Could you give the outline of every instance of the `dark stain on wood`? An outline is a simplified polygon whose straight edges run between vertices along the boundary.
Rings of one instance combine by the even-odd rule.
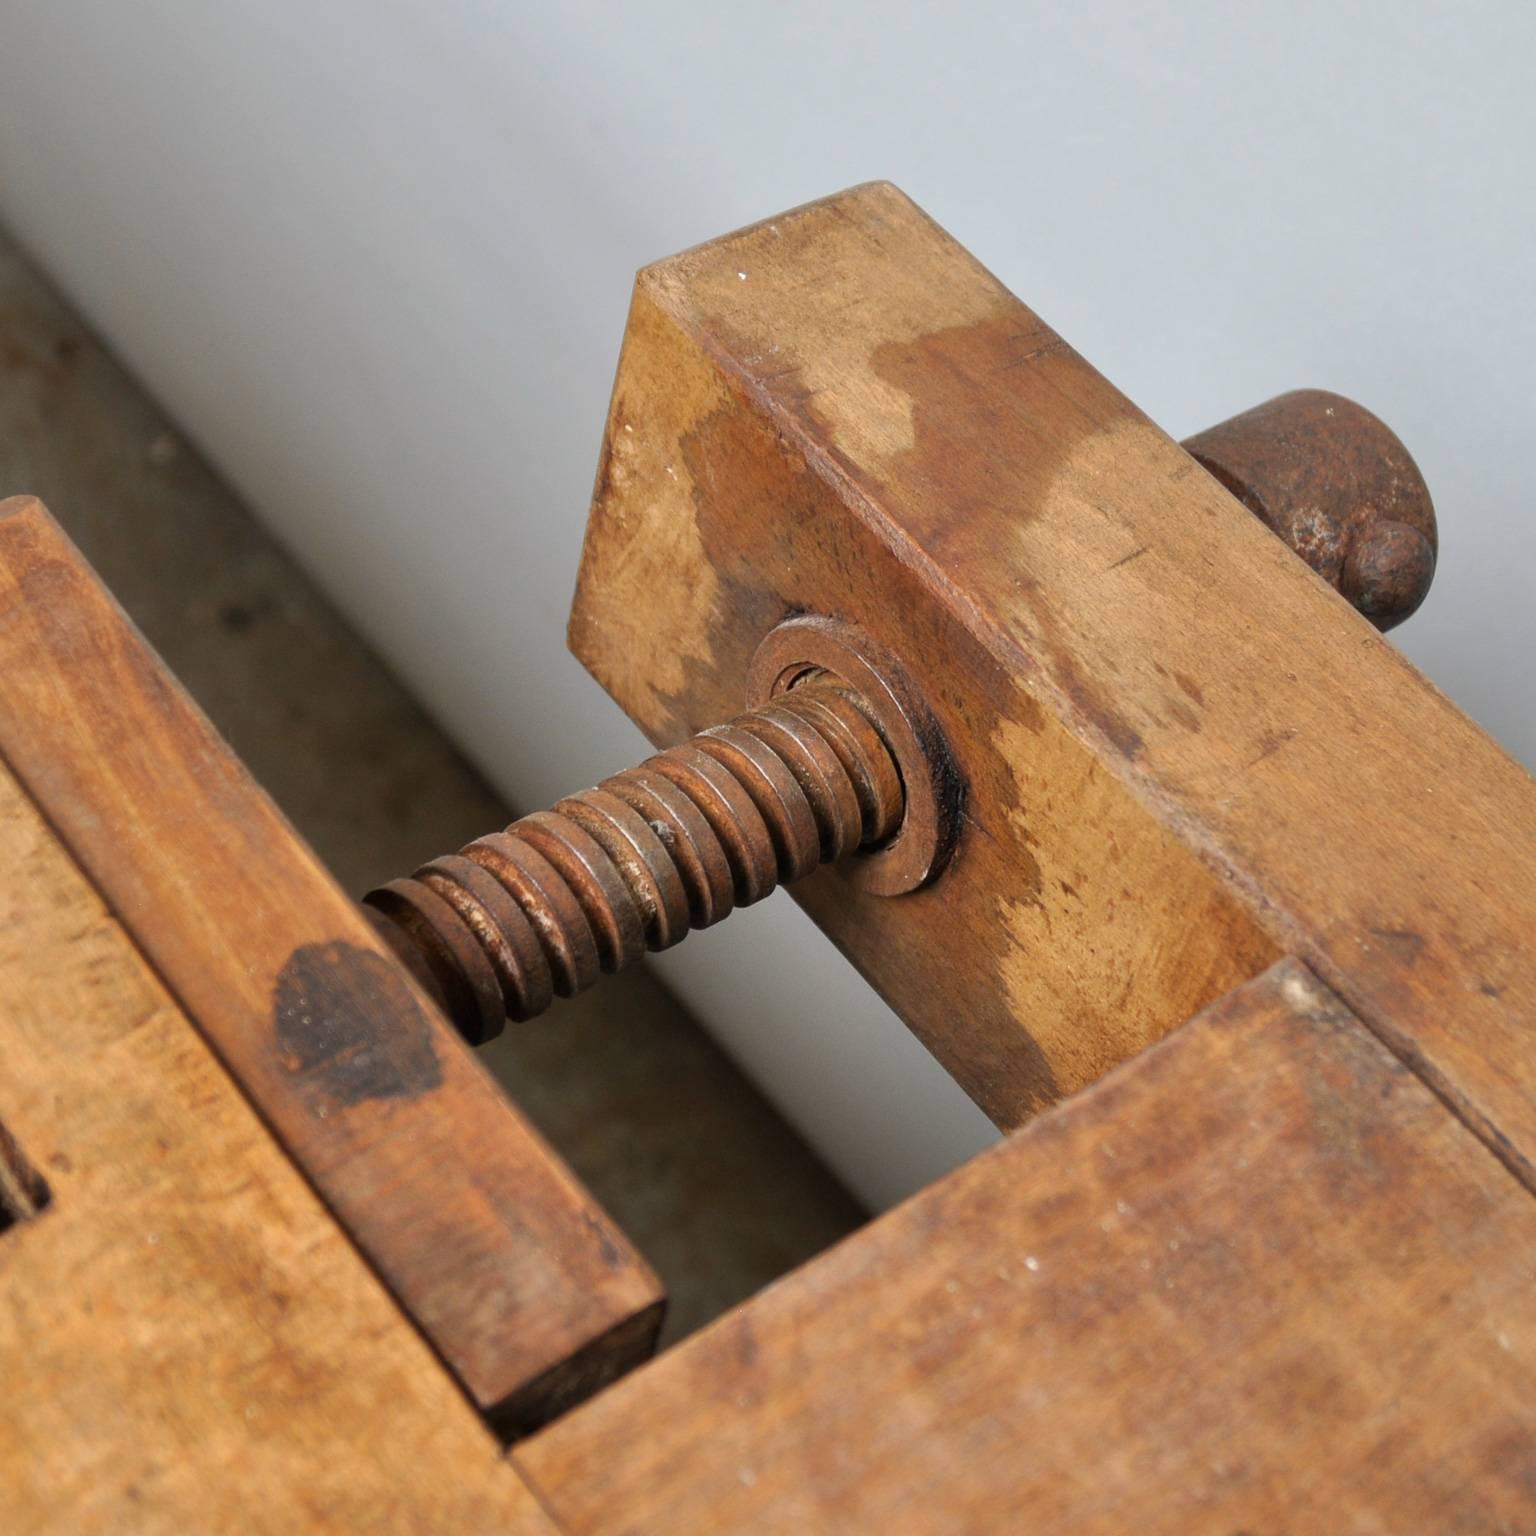
[[[48,1207],[52,1197],[48,1184],[28,1160],[13,1136],[0,1123],[0,1232],[35,1216]]]
[[[1185,672],[1174,670],[1171,675],[1176,683],[1196,705],[1204,705],[1204,695],[1203,691],[1196,681]]]
[[[974,323],[946,328],[910,341],[879,346],[871,361],[876,376],[904,392],[912,401],[914,444],[882,490],[889,492],[900,482],[922,486],[929,493],[922,502],[898,495],[902,522],[929,554],[945,564],[957,554],[974,554],[979,529],[994,527],[997,513],[1016,525],[1045,514],[1054,475],[1082,438],[1060,428],[1061,419],[1089,421],[1070,395],[1076,354],[1037,320],[1021,332],[1013,315],[993,315]],[[1036,582],[1021,570],[1016,577],[1049,655],[1047,669],[1078,712],[1128,761],[1143,751],[1142,738],[1077,666],[1072,637],[1059,631],[1053,609]]]
[[[1397,928],[1375,927],[1369,930],[1371,935],[1406,965],[1414,964],[1422,955],[1425,945],[1423,937],[1415,931]]]
[[[428,1021],[403,982],[398,968],[376,954],[342,941],[300,946],[280,973],[274,989],[272,1018],[276,1046],[284,1066],[297,1080],[299,1093],[318,1117],[370,1100],[410,1099],[437,1089],[443,1080]]]

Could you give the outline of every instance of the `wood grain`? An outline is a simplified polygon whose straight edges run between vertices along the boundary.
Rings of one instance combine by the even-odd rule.
[[[305,1174],[476,1403],[511,1431],[539,1421],[649,1353],[659,1319],[661,1296],[654,1276],[567,1169],[497,1089],[138,636],[39,503],[25,499],[0,503],[0,752]]]
[[[0,1118],[50,1182],[53,1197],[46,1209],[0,1234],[0,1526],[10,1536],[91,1536],[95,1533],[496,1531],[509,1536],[554,1536],[551,1526],[473,1410],[252,1111],[9,774],[0,768],[0,1109]]]
[[[1536,1203],[1482,1145],[1299,964],[1286,960],[1113,1074],[516,1450],[515,1460],[571,1533],[712,1532],[1092,1533],[1387,1532],[1485,1533],[1529,1529],[1536,1514]]]
[[[792,611],[850,619],[907,665],[940,721],[967,786],[966,825],[954,865],[932,888],[895,901],[860,895],[828,873],[797,886],[796,896],[991,1115],[1006,1126],[1091,1080],[1285,952],[1300,955],[1530,1181],[1536,1144],[1536,786],[1503,753],[1185,453],[894,187],[871,184],[661,262],[640,275],[621,360],[571,629],[572,647],[654,740],[669,741],[739,709],[749,658],[765,633]]]

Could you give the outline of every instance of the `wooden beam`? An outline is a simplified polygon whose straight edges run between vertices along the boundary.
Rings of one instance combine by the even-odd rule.
[[[578,1399],[649,1353],[660,1318],[659,1282],[557,1156],[518,1114],[170,676],[37,501],[0,502],[0,752],[306,1176],[477,1404],[510,1430],[524,1428]]]
[[[829,872],[797,886],[795,895],[996,1121],[1006,1126],[1100,1075],[1284,952],[1300,955],[1530,1181],[1536,1145],[1536,785],[1194,461],[894,187],[855,189],[662,262],[640,274],[621,360],[571,627],[572,647],[654,740],[669,741],[739,711],[753,649],[790,612],[822,613],[854,622],[906,665],[939,721],[966,786],[965,825],[953,865],[929,889],[896,900],[860,894]]]
[[[1483,1532],[1525,1527],[1536,1477],[1536,1291],[1530,1283],[1536,1201],[1302,965],[1283,961],[1163,1042],[516,1450],[514,1459],[571,1536],[752,1532],[941,1533],[1006,1530],[1182,1536],[1189,1532],[1393,1530]]]
[[[0,1118],[51,1186],[48,1205],[0,1234],[0,1525],[6,1533],[211,1532],[495,1531],[506,1536],[554,1536],[554,1529],[501,1453],[501,1448],[262,1124],[15,781],[0,767]]]

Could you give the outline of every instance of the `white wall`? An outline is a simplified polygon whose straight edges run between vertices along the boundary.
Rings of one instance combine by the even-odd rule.
[[[1313,383],[1355,396],[1384,416],[1408,442],[1437,494],[1444,550],[1435,592],[1399,640],[1438,682],[1528,763],[1536,754],[1536,544],[1528,452],[1536,416],[1536,6],[1508,3],[1035,3],[743,5],[692,0],[622,5],[314,0],[0,0],[0,215],[512,797],[528,805],[589,781],[636,755],[639,738],[563,650],[564,620],[631,275],[642,262],[857,180],[894,178],[1167,428],[1182,435],[1283,389]],[[980,1143],[981,1120],[783,897],[667,958],[668,975],[869,1200],[889,1200]]]

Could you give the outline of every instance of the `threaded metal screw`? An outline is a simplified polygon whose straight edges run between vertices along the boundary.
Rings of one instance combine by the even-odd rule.
[[[858,695],[828,673],[811,673],[786,694],[569,798],[370,892],[363,900],[378,930],[435,996],[464,1035],[476,1044],[499,1033],[505,1019],[525,1020],[652,950],[661,950],[829,861],[888,840],[901,824],[906,799],[895,755]]]

